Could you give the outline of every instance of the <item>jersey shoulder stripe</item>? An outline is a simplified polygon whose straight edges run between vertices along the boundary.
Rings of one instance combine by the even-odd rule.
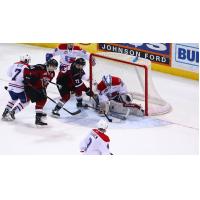
[[[97,129],[93,129],[93,132],[100,137],[103,141],[108,142],[110,142],[110,138],[105,134]]]

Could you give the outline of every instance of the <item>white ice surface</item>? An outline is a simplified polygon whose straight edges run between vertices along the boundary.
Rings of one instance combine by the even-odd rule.
[[[136,117],[130,117],[128,120],[121,123],[110,123],[109,128],[107,132],[111,139],[110,147],[112,152],[117,155],[125,155],[130,154],[134,155],[147,154],[157,155],[168,154],[199,154],[199,148],[199,82],[156,72],[153,72],[152,75],[155,85],[161,96],[172,105],[173,109],[171,113],[162,116],[138,118]],[[71,116],[63,110],[61,113],[61,119],[56,119],[49,116],[47,121],[49,125],[45,128],[36,128],[34,124],[34,119],[35,115],[34,108],[34,104],[30,104],[24,111],[16,115],[16,120],[13,122],[0,121],[0,154],[69,154],[74,155],[79,154],[79,144],[81,140],[95,125],[100,118],[91,109],[85,110],[80,114],[75,116]],[[2,113],[8,100],[9,96],[7,92],[3,89],[9,80],[6,75],[6,71],[9,65],[18,60],[19,56],[26,53],[30,54],[32,58],[32,64],[45,63],[45,54],[49,49],[17,44],[0,44],[0,103],[1,101],[0,113]],[[59,96],[54,84],[48,88],[48,95],[56,100]],[[76,110],[74,97],[64,106],[70,110]],[[55,105],[49,100],[45,107],[45,111],[50,114],[51,110]]]

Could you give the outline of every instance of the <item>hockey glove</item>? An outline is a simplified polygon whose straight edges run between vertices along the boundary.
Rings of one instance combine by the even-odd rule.
[[[32,85],[39,80],[39,78],[32,76],[33,77],[27,76],[25,76],[24,79],[24,81],[23,81],[25,85],[31,84]]]
[[[25,76],[24,79],[23,83],[25,84],[23,85],[27,85],[30,84],[31,80],[31,77],[29,76]]]
[[[89,89],[91,88],[87,88],[86,91],[85,91],[87,96],[93,96],[95,94]]]
[[[42,88],[39,92],[41,96],[41,97],[46,98],[47,96],[46,89],[44,88]]]
[[[46,61],[49,61],[53,56],[53,54],[49,53],[47,53],[46,56]]]

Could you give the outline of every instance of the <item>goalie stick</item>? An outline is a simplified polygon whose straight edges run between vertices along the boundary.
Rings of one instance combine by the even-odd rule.
[[[112,116],[116,118],[118,118],[122,120],[126,120],[128,116],[130,113],[130,109],[128,109],[126,114],[124,115],[122,115],[118,113],[111,113],[111,117]]]
[[[107,114],[104,112],[103,113],[104,115],[109,122],[113,122],[113,119],[109,118]],[[95,100],[94,96],[92,96],[93,99],[96,103],[98,106],[98,103],[96,99]]]
[[[71,115],[76,115],[80,113],[82,111],[80,109],[74,112],[71,112],[65,108],[61,108],[70,114]],[[46,97],[54,103],[57,104],[57,102],[51,98],[47,96]],[[35,90],[37,92],[39,92],[35,89],[30,85],[27,85],[29,86]],[[4,89],[7,90],[8,88],[8,86],[5,86]]]
[[[124,115],[122,115],[118,113],[111,113],[110,116],[111,116],[118,119],[122,120],[126,120],[128,116],[130,113],[130,109],[128,109],[126,114]],[[82,107],[87,108],[91,108],[98,111],[99,109],[96,108],[90,105],[86,104]]]
[[[112,119],[108,117],[108,115],[104,113],[103,113],[109,122],[118,123],[122,121],[120,120],[125,120],[123,117],[125,116],[118,116],[120,115],[116,116],[118,115],[112,116],[111,114],[112,118]],[[84,104],[83,107],[86,108],[91,108],[97,111],[100,110],[90,105],[86,104]]]

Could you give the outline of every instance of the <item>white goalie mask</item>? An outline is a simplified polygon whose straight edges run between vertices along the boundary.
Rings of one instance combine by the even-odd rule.
[[[110,75],[105,75],[107,76],[103,76],[102,79],[102,80],[107,87],[111,87],[112,85],[112,76]]]
[[[31,58],[27,53],[26,55],[20,56],[20,61],[28,64],[31,62]]]
[[[100,129],[106,130],[108,127],[108,122],[105,120],[101,119],[97,124],[97,128]]]

